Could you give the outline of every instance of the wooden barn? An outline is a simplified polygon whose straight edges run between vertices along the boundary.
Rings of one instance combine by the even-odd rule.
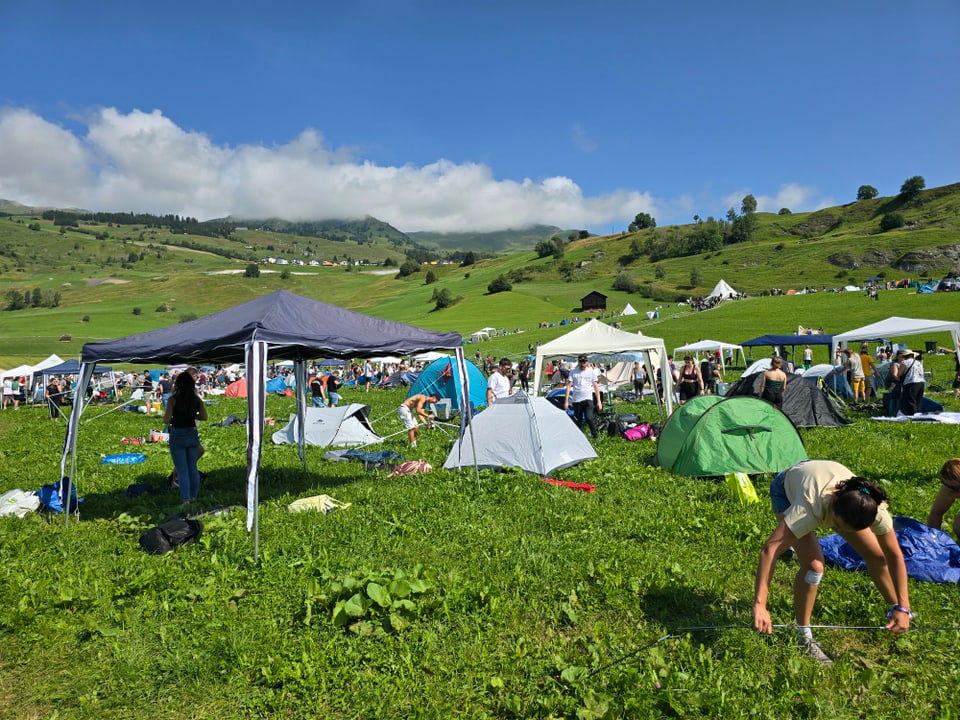
[[[604,294],[597,291],[592,291],[581,298],[581,308],[583,312],[598,311],[606,311],[607,296]]]

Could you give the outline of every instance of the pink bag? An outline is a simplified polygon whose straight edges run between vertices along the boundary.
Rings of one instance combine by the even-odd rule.
[[[641,423],[624,431],[623,436],[625,439],[631,441],[655,437],[653,431],[650,425],[646,423]]]

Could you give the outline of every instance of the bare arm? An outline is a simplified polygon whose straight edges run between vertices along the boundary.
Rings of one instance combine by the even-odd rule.
[[[602,411],[602,399],[601,392],[599,388],[598,382],[595,380],[593,383],[593,388],[597,401],[597,409]]]
[[[767,607],[767,602],[769,587],[773,574],[777,558],[790,547],[797,542],[797,538],[787,526],[781,516],[777,527],[770,536],[761,550],[755,581],[755,594],[753,608],[754,628],[761,633],[771,633],[773,628],[771,619]]]
[[[911,607],[908,588],[908,576],[902,552],[895,534],[892,530],[886,534],[878,535],[877,539],[886,561],[894,586],[897,606],[908,611]],[[906,632],[910,626],[910,613],[895,610],[886,626],[891,632],[898,633]]]
[[[206,406],[205,402],[198,395],[199,405],[199,409],[197,414],[197,418],[202,421],[207,421],[208,418]]]
[[[938,493],[935,498],[926,522],[927,525],[941,530],[944,515],[951,507],[956,499],[960,496],[960,492],[953,491],[948,487],[941,485]]]
[[[175,397],[171,396],[168,400],[166,408],[163,419],[164,424],[168,425],[172,422],[172,418],[173,410],[175,405],[176,399]]]

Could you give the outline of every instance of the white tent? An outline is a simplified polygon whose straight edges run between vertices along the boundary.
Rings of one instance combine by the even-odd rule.
[[[34,370],[33,366],[24,364],[0,373],[0,378],[28,376],[32,376]]]
[[[954,349],[960,352],[960,322],[939,320],[915,319],[892,316],[886,319],[833,336],[832,352],[835,353],[837,347],[846,347],[850,344],[862,341],[869,341],[886,340],[914,335],[940,333],[950,333],[953,343]]]
[[[732,350],[734,358],[737,351],[739,351],[744,366],[746,367],[746,362],[742,346],[734,344],[710,340],[702,340],[695,343],[676,348],[673,354],[676,357],[683,353],[695,355],[698,362],[700,353],[712,353],[720,350],[720,359],[721,371],[725,372],[725,356],[727,350]]]
[[[318,408],[314,407],[306,407],[304,413],[304,440],[306,444],[323,447],[331,446],[336,447],[363,445],[383,440],[373,430],[369,421],[369,406],[355,403],[344,406]],[[272,439],[275,444],[296,444],[299,437],[296,414],[291,414],[289,424],[272,434]]]
[[[65,361],[56,354],[51,354],[49,357],[33,366],[33,372],[39,372],[49,367],[53,367],[61,364]]]
[[[501,399],[474,417],[471,421],[474,437],[462,436],[454,445],[444,464],[444,468],[451,469],[476,465],[481,468],[517,467],[542,477],[547,477],[555,471],[566,468],[588,459],[596,458],[597,454],[584,434],[571,420],[567,414],[542,397],[530,397],[521,391],[511,396]]]
[[[625,316],[637,315],[637,311],[636,311],[629,302],[625,307],[621,314]]]
[[[737,297],[740,294],[722,278],[716,285],[711,293],[707,296],[708,298],[719,297],[722,299],[728,299]]]
[[[428,364],[438,359],[446,357],[451,357],[449,354],[436,351],[427,351],[429,352],[420,353],[412,356],[411,359],[415,362],[421,362]]]
[[[552,341],[540,345],[536,352],[533,394],[538,395],[544,371],[544,361],[549,358],[558,358],[575,356],[580,354],[610,356],[622,353],[642,353],[649,378],[656,378],[656,367],[660,369],[664,385],[664,399],[668,416],[672,412],[673,402],[672,374],[668,363],[666,350],[662,339],[621,331],[596,319],[592,319],[586,323]]]

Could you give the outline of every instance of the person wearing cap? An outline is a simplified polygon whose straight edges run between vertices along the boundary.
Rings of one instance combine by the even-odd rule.
[[[343,384],[339,370],[335,370],[328,376],[326,386],[329,407],[337,407],[340,398],[339,391]]]
[[[509,375],[512,368],[512,362],[509,358],[503,357],[488,377],[487,388],[487,405],[490,406],[499,398],[503,398],[507,397],[511,394],[512,384]]]
[[[771,506],[777,518],[777,526],[762,548],[756,574],[753,610],[753,627],[759,632],[769,634],[774,629],[767,605],[768,594],[777,559],[791,548],[795,551],[799,565],[793,585],[793,607],[800,642],[809,657],[829,665],[833,662],[813,638],[811,623],[813,609],[824,570],[824,556],[815,531],[821,527],[831,527],[842,536],[865,562],[872,581],[890,606],[885,627],[894,634],[909,631],[911,616],[907,574],[903,554],[895,533],[885,491],[874,483],[859,477],[840,463],[824,460],[805,460],[779,473],[770,484]]]
[[[956,500],[960,498],[960,458],[952,458],[945,462],[939,473],[941,485],[930,510],[926,524],[937,529],[941,529],[944,515],[953,505]],[[954,536],[960,540],[960,512],[954,518],[952,527]]]
[[[599,376],[598,370],[588,364],[587,356],[582,354],[578,358],[577,368],[570,372],[567,381],[564,405],[565,412],[572,404],[574,422],[582,429],[585,422],[588,426],[595,441],[599,438],[595,413],[602,410],[602,400],[598,382]]]
[[[900,407],[900,412],[904,415],[912,416],[920,412],[925,386],[924,370],[922,362],[916,352],[907,349],[902,352],[897,374],[902,383]]]

